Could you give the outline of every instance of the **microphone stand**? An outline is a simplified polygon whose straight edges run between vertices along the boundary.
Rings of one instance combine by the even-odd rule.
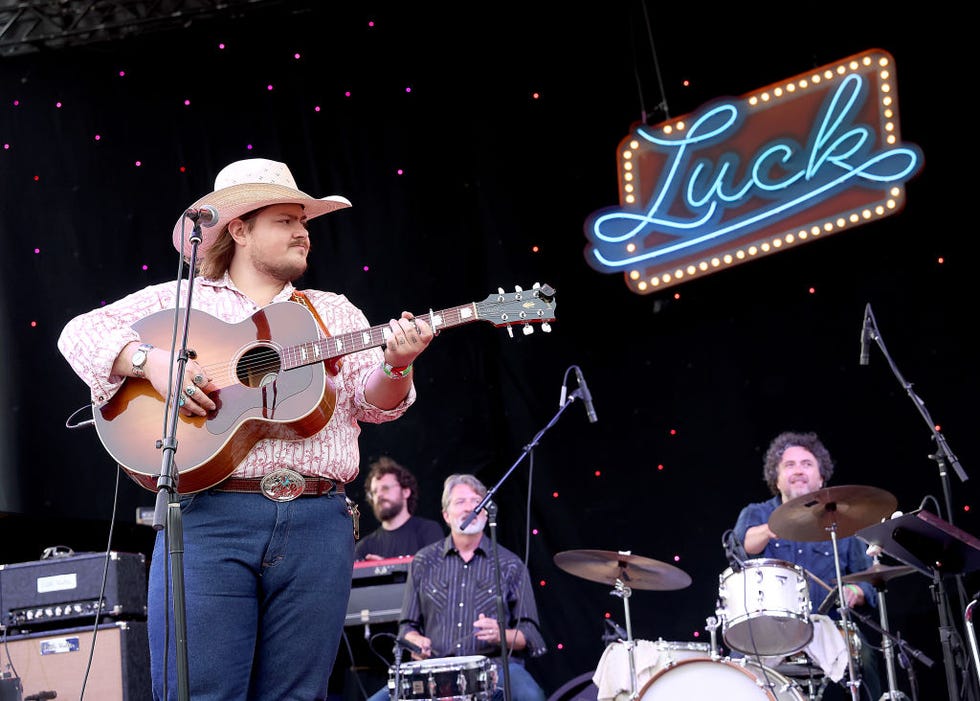
[[[154,529],[159,530],[166,524],[169,562],[171,575],[178,692],[179,701],[190,701],[186,630],[186,606],[183,564],[184,545],[178,486],[179,473],[175,467],[174,455],[177,448],[176,434],[181,392],[180,382],[176,381],[171,390],[166,414],[168,425],[166,435],[160,444],[163,448],[161,469],[157,482],[157,495],[153,525]],[[189,355],[187,347],[194,280],[198,248],[202,240],[200,214],[188,215],[194,223],[190,238],[191,250],[187,297],[183,318],[183,333],[177,361],[176,379],[183,377]],[[170,650],[164,650],[165,660]],[[166,684],[166,672],[162,683]],[[178,293],[176,304],[180,302]]]
[[[503,594],[496,529],[497,523],[497,504],[490,500],[485,506],[487,512],[495,565],[495,581],[496,593],[495,597],[501,653],[501,666],[503,678],[504,701],[511,701],[511,686],[509,666],[509,651],[506,639],[506,626],[504,618]]]
[[[946,517],[951,525],[953,512],[947,465],[951,465],[962,483],[968,480],[967,475],[929,414],[922,399],[913,391],[912,384],[905,380],[887,350],[878,328],[870,302],[866,308],[870,337],[879,347],[893,373],[912,401],[928,427],[937,446],[936,454],[928,456],[938,464],[940,479],[943,489]],[[941,577],[937,575],[934,579],[935,584],[934,597],[938,608],[940,621],[940,636],[944,653],[944,660],[949,694],[951,701],[959,701],[959,692],[955,671],[957,652],[962,652],[962,645],[953,645],[954,639],[959,639],[959,634],[949,615],[947,608],[948,604]],[[966,600],[966,596],[961,573],[955,575],[958,595],[961,603]],[[977,690],[969,685],[970,698],[976,699]],[[961,604],[958,609],[964,609]],[[964,665],[969,666],[969,660]]]
[[[394,662],[394,688],[391,692],[391,701],[399,701],[401,692],[401,671],[403,651],[403,646],[396,641],[394,652],[395,657]]]
[[[880,615],[882,623],[876,623],[871,617],[850,607],[848,613],[858,618],[870,628],[881,634],[884,640],[890,643],[890,648],[894,646],[929,668],[934,666],[934,661],[923,652],[911,646],[905,640],[891,632],[883,623],[887,613]],[[896,686],[894,676],[895,672],[893,662],[887,671],[889,678],[890,691],[894,692]],[[892,698],[896,699],[900,697],[896,695]],[[883,590],[879,589],[879,593]]]
[[[579,390],[575,390],[566,402],[561,403],[559,410],[522,450],[521,454],[496,484],[489,488],[483,499],[460,524],[461,529],[466,529],[483,509],[488,509],[488,520],[492,521],[491,534],[493,541],[497,583],[498,624],[501,632],[502,660],[507,661],[507,649],[503,616],[502,594],[500,584],[500,568],[497,554],[495,529],[496,523],[496,505],[492,514],[488,507],[500,487],[517,467],[539,443],[544,434],[555,425],[560,417],[576,397]],[[504,686],[504,701],[510,701],[510,681],[508,664],[503,664]]]
[[[964,622],[967,631],[974,663],[976,669],[980,671],[980,650],[978,647],[973,620],[973,610],[977,602],[977,596],[975,596],[967,606],[964,612]]]

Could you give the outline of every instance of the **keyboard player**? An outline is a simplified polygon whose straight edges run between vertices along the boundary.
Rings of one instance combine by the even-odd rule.
[[[446,535],[442,526],[438,521],[414,515],[418,505],[418,483],[413,473],[388,456],[383,456],[370,464],[370,470],[365,480],[365,487],[368,501],[380,525],[377,529],[360,539],[355,547],[355,560],[376,560],[413,555],[424,546],[442,539]]]

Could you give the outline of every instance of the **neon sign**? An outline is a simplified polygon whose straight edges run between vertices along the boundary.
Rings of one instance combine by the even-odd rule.
[[[873,49],[732,99],[715,100],[689,115],[652,126],[637,124],[618,146],[620,206],[598,210],[587,218],[585,256],[590,266],[601,272],[621,272],[633,292],[646,294],[897,213],[905,204],[905,183],[921,170],[924,160],[918,147],[900,141],[894,59],[884,50]]]

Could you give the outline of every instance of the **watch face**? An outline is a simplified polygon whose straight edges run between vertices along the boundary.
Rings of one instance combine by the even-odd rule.
[[[142,350],[137,350],[132,357],[132,363],[134,367],[142,367],[146,360],[146,351]]]

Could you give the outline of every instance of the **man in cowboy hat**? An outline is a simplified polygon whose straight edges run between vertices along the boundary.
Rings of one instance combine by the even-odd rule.
[[[171,367],[180,367],[170,336],[147,337],[140,322],[152,314],[186,306],[188,282],[156,284],[70,320],[58,340],[59,349],[91,390],[93,404],[101,409],[127,386],[152,397],[178,392],[179,429],[176,455],[182,524],[189,695],[196,701],[235,700],[324,699],[344,623],[351,581],[357,513],[343,486],[357,475],[359,422],[383,423],[400,417],[416,399],[412,364],[432,340],[432,328],[406,311],[380,328],[379,343],[356,346],[369,326],[363,313],[342,295],[318,290],[296,291],[292,282],[305,272],[311,243],[308,220],[351,205],[343,196],[315,198],[299,190],[287,166],[264,158],[233,162],[218,173],[214,189],[183,212],[172,232],[175,248],[198,268],[193,282],[192,307],[214,317],[218,338],[230,335],[240,323],[253,338],[221,362],[198,345],[180,377],[171,377]],[[151,669],[155,698],[177,698],[180,679],[169,572],[169,530],[159,530],[151,563],[148,602]],[[295,302],[307,306],[310,338],[284,350],[277,341],[277,314],[285,309],[294,320]],[[218,435],[218,448],[203,472],[187,462],[197,438]],[[323,383],[309,406],[295,406],[304,395],[289,386],[293,364],[307,369],[302,384]],[[195,257],[188,214],[216,224],[203,228]],[[200,332],[208,317],[194,316],[191,332]],[[284,357],[268,367],[270,351]],[[140,404],[134,401],[119,410],[134,411]],[[235,407],[243,392],[251,398]],[[354,348],[340,347],[348,336]],[[321,362],[342,355],[340,362]]]

